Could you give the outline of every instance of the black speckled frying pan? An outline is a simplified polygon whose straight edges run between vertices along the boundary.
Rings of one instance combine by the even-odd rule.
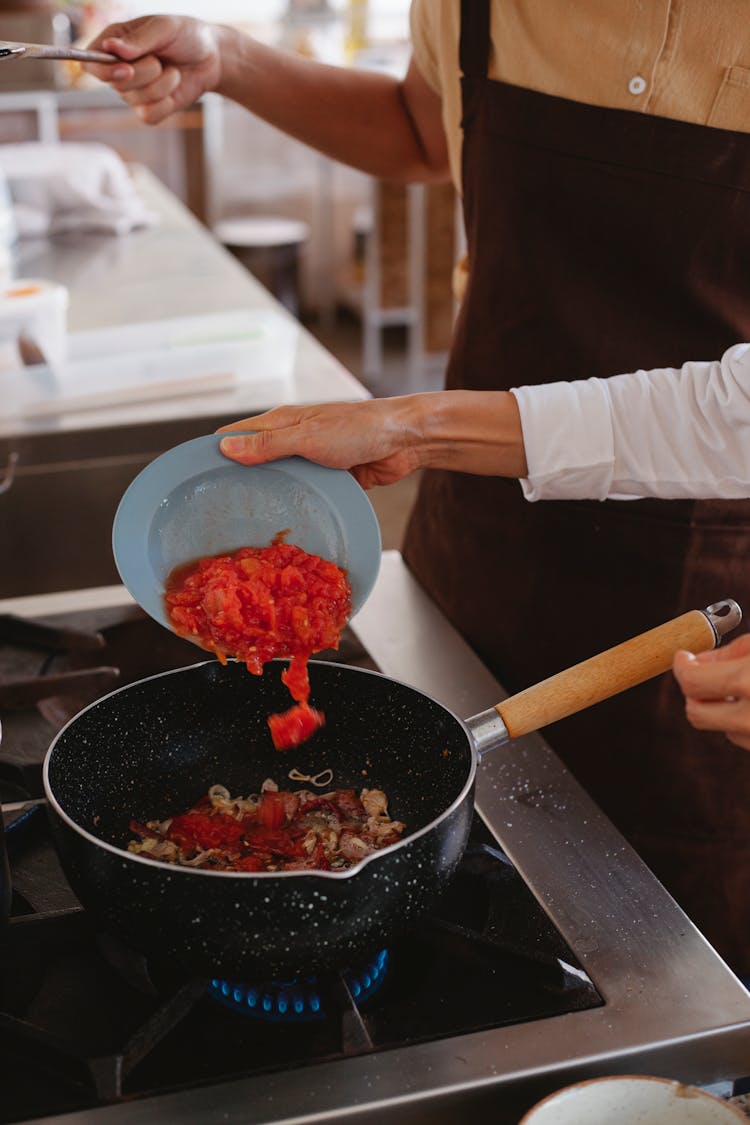
[[[107,928],[144,953],[170,957],[196,975],[254,979],[274,975],[285,978],[351,962],[353,958],[386,945],[430,910],[460,861],[470,830],[478,755],[667,670],[677,649],[707,650],[741,620],[737,604],[725,602],[680,617],[566,671],[464,722],[423,692],[374,672],[317,661],[310,662],[311,701],[326,714],[328,723],[311,741],[293,752],[275,751],[266,724],[267,714],[289,707],[289,696],[280,679],[281,662],[271,662],[260,677],[251,676],[242,664],[208,662],[146,678],[106,695],[73,718],[52,743],[45,762],[44,779],[56,845],[74,892]],[[334,775],[331,787],[380,788],[387,793],[391,815],[407,824],[403,839],[344,872],[228,873],[173,866],[126,852],[130,819],[162,819],[186,810],[215,783],[243,796],[258,789],[271,776],[281,788],[300,786],[286,776],[292,768],[311,775],[330,767]]]

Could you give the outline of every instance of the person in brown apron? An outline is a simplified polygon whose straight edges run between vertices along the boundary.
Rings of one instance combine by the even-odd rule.
[[[715,357],[750,334],[750,136],[664,118],[600,108],[488,79],[489,0],[463,0],[460,50],[463,112],[463,197],[470,269],[447,372],[447,387],[498,390],[563,377],[605,376],[643,368],[676,367],[691,359]],[[407,532],[404,555],[418,579],[511,693],[679,613],[730,595],[750,609],[750,501],[525,501],[516,481],[427,469]],[[546,738],[710,940],[739,973],[750,974],[750,758],[718,736],[690,728],[679,686],[666,675],[545,730]]]
[[[489,78],[490,0],[462,0],[460,53],[463,111],[462,183],[470,268],[447,375],[447,388],[497,391],[564,378],[584,379],[718,358],[730,345],[750,339],[750,135],[570,100]],[[406,538],[405,557],[419,580],[508,689],[513,692],[669,618],[729,595],[750,608],[749,505],[744,501],[524,501],[518,481],[430,469],[425,475]],[[727,960],[740,972],[750,975],[750,757],[719,736],[695,732],[685,719],[683,698],[674,677],[665,676],[546,730],[550,742]],[[186,26],[179,43],[171,43],[172,25],[151,19],[133,22],[124,95],[151,121],[161,120],[218,70],[214,35]],[[222,92],[337,158],[357,162],[339,135],[322,134],[319,112],[310,131],[291,120],[289,96],[280,115],[270,105],[276,72],[273,52],[255,50],[248,78],[243,68]],[[161,42],[169,47],[162,69],[152,54]],[[336,75],[325,104],[345,86]],[[299,89],[312,89],[308,62]],[[284,89],[290,89],[290,64],[286,61]],[[94,44],[109,50],[107,35]]]

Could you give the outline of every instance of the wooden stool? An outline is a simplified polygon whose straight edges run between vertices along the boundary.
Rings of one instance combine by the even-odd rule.
[[[309,238],[309,226],[302,221],[275,216],[252,216],[223,219],[216,223],[213,229],[215,235],[238,259],[296,318],[299,314],[299,249]]]

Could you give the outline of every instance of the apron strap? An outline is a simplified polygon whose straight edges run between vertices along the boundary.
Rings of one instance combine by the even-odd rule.
[[[461,70],[464,76],[483,77],[487,76],[490,41],[490,0],[462,0],[461,9],[460,49],[459,53]]]

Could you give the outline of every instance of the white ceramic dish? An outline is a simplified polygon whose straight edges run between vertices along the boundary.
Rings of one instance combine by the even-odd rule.
[[[518,1125],[741,1125],[748,1125],[748,1119],[742,1112],[726,1102],[695,1087],[664,1078],[625,1075],[584,1081],[562,1089],[544,1099],[526,1113]]]

